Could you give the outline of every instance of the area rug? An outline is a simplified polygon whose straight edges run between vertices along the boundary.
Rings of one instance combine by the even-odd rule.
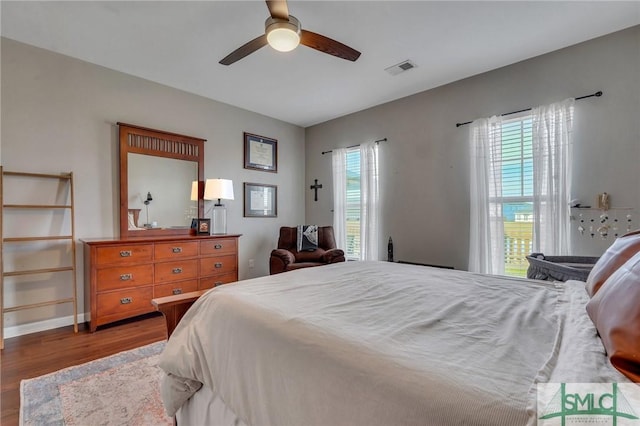
[[[21,399],[20,414],[20,425],[170,425],[174,422],[166,414],[160,398],[160,381],[162,374],[157,364],[159,356],[164,347],[165,341],[152,344],[31,379],[21,381],[20,394]]]

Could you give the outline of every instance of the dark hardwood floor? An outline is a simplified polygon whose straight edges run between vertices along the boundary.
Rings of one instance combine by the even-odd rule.
[[[75,334],[72,326],[21,336],[5,340],[5,349],[0,352],[1,380],[0,424],[4,426],[13,426],[19,424],[20,384],[21,379],[32,378],[68,367],[166,339],[166,326],[164,317],[157,313],[99,328],[95,333],[90,333],[87,325],[81,325],[79,332]]]

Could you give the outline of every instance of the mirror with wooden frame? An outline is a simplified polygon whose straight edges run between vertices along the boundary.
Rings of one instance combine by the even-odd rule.
[[[189,235],[192,218],[203,217],[204,203],[203,199],[204,171],[204,139],[156,130],[119,122],[120,176],[120,238],[134,237]],[[193,180],[198,182],[197,192],[192,186]],[[192,200],[197,197],[197,201]]]

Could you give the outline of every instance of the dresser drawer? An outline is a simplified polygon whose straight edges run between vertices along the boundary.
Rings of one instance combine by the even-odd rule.
[[[197,259],[185,260],[168,262],[156,263],[155,266],[155,283],[163,283],[181,280],[184,280],[196,278],[198,274],[198,266]]]
[[[163,243],[155,243],[155,260],[166,260],[189,257],[196,257],[198,254],[198,242],[196,241],[191,242],[183,241],[175,241],[177,242]]]
[[[135,265],[121,266],[98,269],[96,273],[97,277],[97,292],[101,292],[105,291],[149,285],[153,283],[153,264],[144,264],[142,265]]]
[[[201,255],[216,255],[237,254],[237,240],[232,238],[230,239],[217,239],[213,240],[201,241],[200,251]]]
[[[232,272],[200,279],[198,289],[199,290],[209,289],[221,285],[231,283],[237,281],[237,272]]]
[[[198,279],[182,281],[172,283],[156,285],[154,288],[154,298],[162,297],[186,293],[198,290]]]
[[[99,294],[97,296],[97,314],[99,318],[106,317],[120,316],[124,318],[128,317],[134,314],[154,311],[150,301],[153,297],[153,286],[146,286],[148,287],[137,288],[118,291]],[[116,319],[110,318],[110,322]]]
[[[204,258],[200,258],[200,275],[203,276],[218,274],[223,274],[228,272],[232,272],[237,270],[237,257],[234,253],[234,255],[219,256]]]
[[[99,266],[111,264],[125,264],[151,261],[153,254],[153,244],[131,244],[129,245],[122,245],[106,247],[98,247],[96,250],[96,266]]]

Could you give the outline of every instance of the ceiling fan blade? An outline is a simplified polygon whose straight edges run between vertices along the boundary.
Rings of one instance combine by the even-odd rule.
[[[288,8],[286,0],[266,0],[267,6],[269,10],[271,17],[279,19],[288,20],[289,16]]]
[[[230,65],[235,62],[245,57],[263,47],[268,44],[266,34],[264,34],[250,41],[232,52],[223,59],[219,61],[220,64],[225,65]]]
[[[310,31],[302,29],[300,43],[304,45],[320,51],[346,60],[356,61],[362,53],[352,48],[332,39]]]

